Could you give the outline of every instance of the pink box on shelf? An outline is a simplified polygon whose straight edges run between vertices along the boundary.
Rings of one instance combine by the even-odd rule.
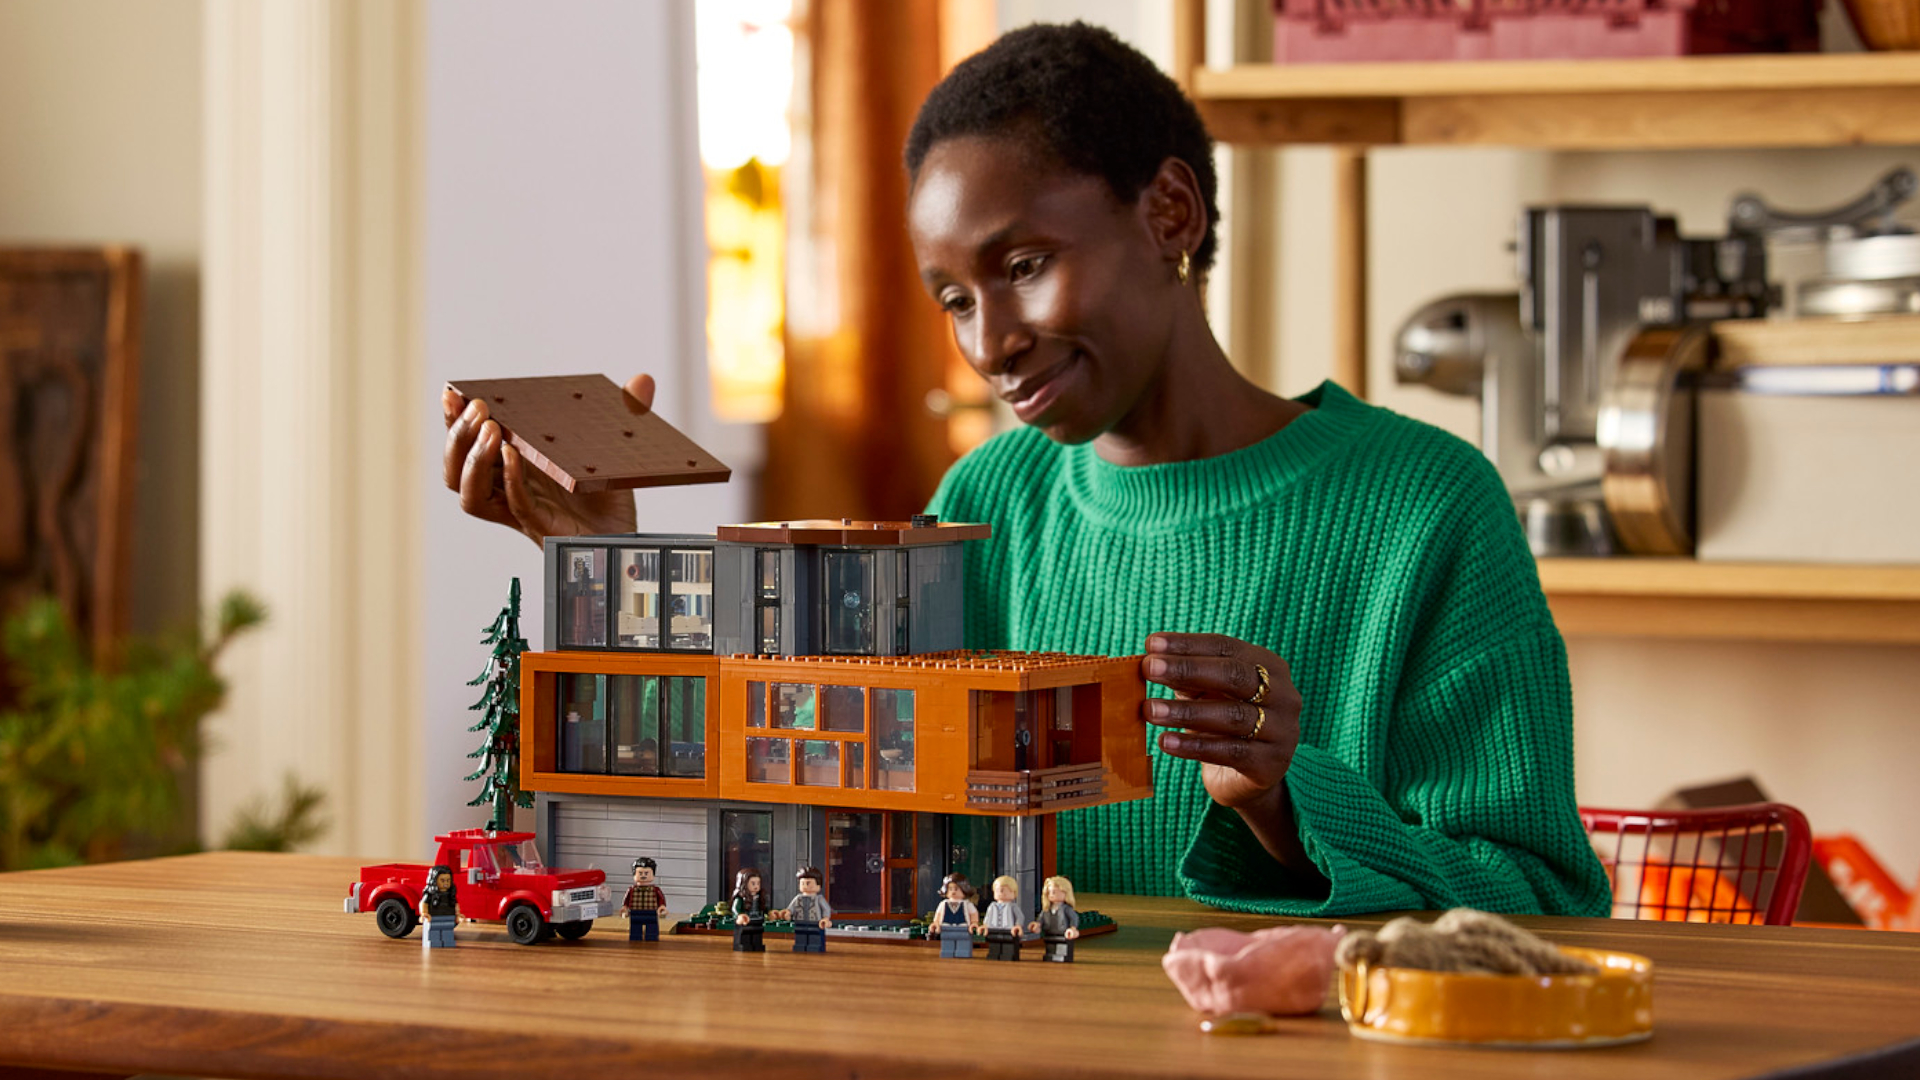
[[[1817,51],[1819,44],[1818,15],[1822,0],[1274,0],[1276,14],[1274,63],[1657,57],[1719,53]]]

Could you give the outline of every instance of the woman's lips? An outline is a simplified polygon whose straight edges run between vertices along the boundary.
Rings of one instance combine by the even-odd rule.
[[[1021,381],[1007,398],[1015,413],[1023,423],[1033,424],[1064,394],[1069,380],[1065,377],[1077,364],[1083,354],[1076,349],[1057,365]]]

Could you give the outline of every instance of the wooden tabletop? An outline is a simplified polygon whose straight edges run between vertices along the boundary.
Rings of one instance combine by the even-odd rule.
[[[1557,941],[1643,953],[1656,961],[1656,1029],[1649,1043],[1605,1050],[1534,1052],[1388,1046],[1350,1038],[1335,1009],[1283,1022],[1280,1035],[1206,1036],[1158,963],[1174,931],[1215,924],[1254,930],[1272,920],[1214,912],[1186,901],[1082,896],[1123,923],[1120,933],[1083,942],[1073,965],[942,960],[930,948],[831,941],[826,955],[793,955],[771,938],[767,954],[733,954],[726,939],[666,936],[658,944],[629,944],[619,919],[606,920],[582,941],[513,946],[498,927],[462,927],[452,951],[383,938],[368,915],[345,915],[340,904],[359,862],[340,858],[225,853],[0,876],[0,1066],[249,1077],[591,1077],[993,1077],[1553,1077],[1746,1077],[1883,1047],[1920,1035],[1920,934],[1535,918],[1518,920]]]

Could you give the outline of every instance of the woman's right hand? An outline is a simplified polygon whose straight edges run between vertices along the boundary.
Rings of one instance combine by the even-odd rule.
[[[569,493],[538,469],[529,469],[520,454],[503,439],[501,426],[490,418],[486,401],[469,401],[450,388],[443,390],[442,404],[447,430],[443,464],[446,485],[460,496],[460,506],[466,514],[513,528],[539,544],[549,535],[600,535],[636,531],[633,495],[625,489],[584,494]],[[629,380],[624,389],[645,408],[650,410],[656,389],[652,376],[641,374]]]

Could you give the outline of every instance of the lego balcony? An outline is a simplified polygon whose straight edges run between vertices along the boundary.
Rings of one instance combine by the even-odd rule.
[[[1036,811],[1049,812],[1098,803],[1105,792],[1105,769],[1099,762],[1022,771],[972,770],[967,775],[966,802],[968,809],[1013,815]]]

